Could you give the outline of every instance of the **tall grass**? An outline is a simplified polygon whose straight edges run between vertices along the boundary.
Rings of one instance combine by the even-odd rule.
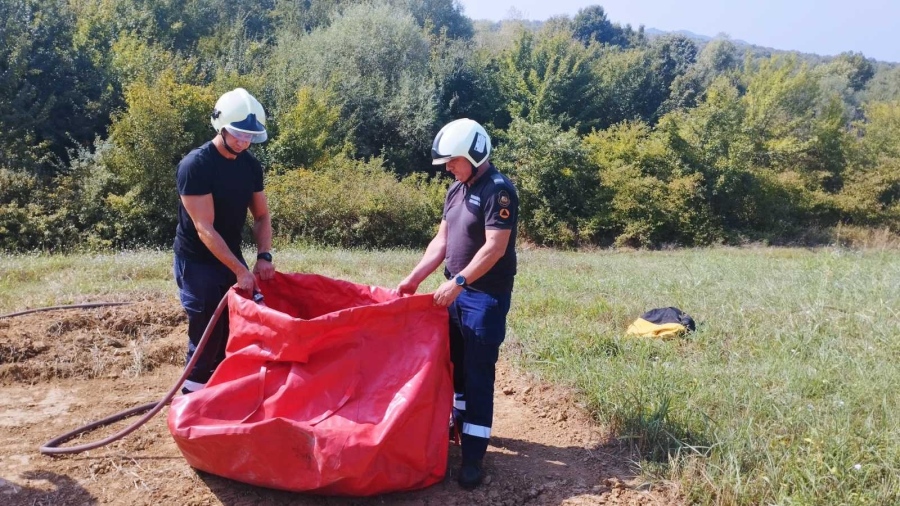
[[[511,323],[521,347],[520,362],[554,380],[572,384],[584,393],[592,410],[622,437],[634,442],[645,461],[663,461],[683,482],[691,500],[703,504],[900,504],[900,367],[900,255],[896,252],[856,252],[844,250],[713,249],[670,252],[571,254],[545,252],[524,257]],[[622,337],[628,323],[648,308],[676,305],[696,318],[699,331],[683,339],[666,341]]]
[[[522,251],[504,353],[518,364],[551,380],[575,386],[598,419],[636,447],[648,478],[660,475],[681,480],[690,502],[705,504],[900,504],[900,338],[900,251],[761,249],[706,249],[659,252],[562,252],[538,250]],[[140,252],[106,255],[38,256],[0,256],[0,313],[38,305],[153,295],[176,297],[169,252]],[[275,253],[279,270],[312,272],[369,284],[393,287],[419,259],[419,251],[361,251],[285,248]],[[648,308],[678,306],[698,320],[698,331],[682,339],[624,338],[625,327]],[[437,274],[423,284],[422,291],[434,290],[441,279]]]

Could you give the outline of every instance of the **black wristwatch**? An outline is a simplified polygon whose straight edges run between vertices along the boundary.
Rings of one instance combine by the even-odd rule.
[[[274,260],[270,252],[261,252],[263,253],[258,253],[257,258],[257,260],[262,260],[266,261],[270,263]]]
[[[461,275],[457,275],[454,279],[455,282],[457,286],[464,287],[466,286],[466,279],[465,277]]]

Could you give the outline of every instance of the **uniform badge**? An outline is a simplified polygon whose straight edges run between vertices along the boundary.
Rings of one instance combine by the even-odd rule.
[[[510,213],[509,209],[504,208],[499,210],[499,216],[503,219],[507,219],[510,217]]]
[[[508,207],[511,202],[510,196],[506,190],[501,190],[498,194],[498,202],[501,207]]]

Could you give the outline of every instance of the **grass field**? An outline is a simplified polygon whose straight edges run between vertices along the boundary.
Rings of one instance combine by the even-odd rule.
[[[640,450],[640,464],[648,478],[681,480],[689,502],[707,504],[900,504],[900,252],[895,250],[793,249],[685,249],[659,252],[562,252],[538,250],[522,251],[504,355],[549,380],[576,387],[596,417]],[[176,297],[169,251],[57,256],[28,255],[0,256],[0,314],[31,307],[99,300],[125,300],[159,295]],[[420,251],[373,252],[298,248],[277,251],[278,270],[312,272],[363,283],[393,287],[419,259]],[[698,331],[684,338],[671,340],[623,337],[626,327],[646,309],[675,305],[696,318]],[[435,275],[421,287],[424,292],[435,289],[440,280]]]

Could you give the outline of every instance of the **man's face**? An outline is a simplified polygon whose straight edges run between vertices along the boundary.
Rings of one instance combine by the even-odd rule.
[[[233,133],[226,129],[225,128],[223,139],[235,153],[240,153],[249,148],[250,144],[251,144],[252,134],[248,134],[241,132]]]
[[[472,175],[472,167],[468,160],[461,157],[457,157],[449,160],[446,164],[446,170],[455,176],[457,181],[464,182],[468,180]]]

